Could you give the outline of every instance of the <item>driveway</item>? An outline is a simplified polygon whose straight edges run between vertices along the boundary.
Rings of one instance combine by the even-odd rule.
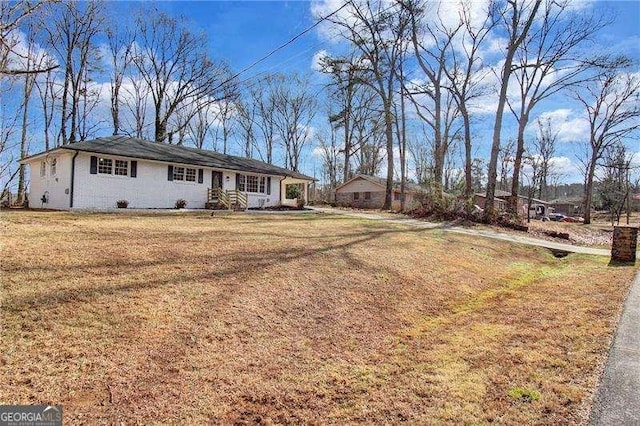
[[[400,217],[386,217],[378,214],[365,212],[356,212],[332,208],[320,207],[312,207],[315,211],[330,214],[384,221],[390,223],[400,224],[425,229],[440,229],[447,232],[476,236],[493,239],[534,246],[542,247],[554,250],[575,253],[604,256],[610,256],[612,252],[608,249],[603,249],[578,246],[513,234],[511,233],[503,233],[491,230],[481,230],[452,226],[448,226],[438,223],[428,222],[416,219]]]

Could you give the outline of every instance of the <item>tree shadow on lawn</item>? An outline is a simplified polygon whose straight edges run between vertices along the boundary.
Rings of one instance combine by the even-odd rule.
[[[49,309],[59,304],[75,303],[79,301],[86,303],[107,295],[120,295],[134,291],[157,288],[171,285],[191,283],[209,279],[221,279],[236,276],[250,276],[257,273],[261,273],[267,268],[275,266],[283,266],[290,262],[320,254],[339,252],[339,257],[345,260],[350,267],[358,269],[364,266],[358,259],[349,253],[348,249],[361,244],[366,244],[392,234],[405,233],[419,234],[428,231],[420,229],[410,230],[387,229],[360,233],[346,234],[337,238],[354,238],[353,240],[336,244],[329,243],[319,248],[292,247],[275,250],[264,249],[256,252],[250,252],[202,255],[196,258],[191,256],[187,259],[177,259],[171,262],[160,260],[137,262],[107,261],[92,264],[64,265],[54,268],[39,266],[25,268],[17,267],[3,270],[7,273],[28,272],[38,271],[45,272],[64,272],[70,269],[74,270],[72,277],[81,279],[90,274],[89,281],[95,277],[95,268],[126,268],[126,271],[114,273],[111,269],[107,272],[109,276],[120,276],[130,274],[141,269],[172,265],[181,266],[187,261],[194,264],[210,265],[212,260],[224,264],[223,268],[198,273],[187,278],[183,276],[171,277],[149,281],[143,281],[120,285],[93,285],[86,288],[45,291],[20,297],[6,297],[3,306],[4,310],[15,313],[27,309],[32,310]],[[291,237],[283,233],[282,238]],[[82,273],[76,275],[77,270]]]

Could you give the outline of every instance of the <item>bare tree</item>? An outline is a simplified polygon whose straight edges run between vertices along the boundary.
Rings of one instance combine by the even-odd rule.
[[[42,109],[43,129],[45,148],[47,152],[52,146],[52,141],[57,141],[58,137],[52,137],[51,133],[54,120],[54,115],[57,109],[57,103],[61,98],[60,87],[56,82],[55,77],[51,70],[40,75],[35,82]]]
[[[623,69],[611,69],[584,85],[583,90],[573,92],[574,96],[585,108],[589,125],[589,146],[588,156],[584,160],[585,167],[584,214],[585,224],[590,224],[594,177],[598,163],[608,148],[626,138],[637,137],[637,132],[640,127],[640,79],[637,74],[632,74]]]
[[[413,3],[408,2],[408,7],[411,17],[411,39],[417,64],[426,77],[426,84],[413,87],[410,92],[414,96],[410,97],[416,108],[416,113],[433,130],[433,156],[434,160],[433,175],[434,195],[441,198],[443,191],[443,178],[445,158],[451,141],[445,133],[451,128],[452,122],[457,116],[457,105],[452,102],[446,81],[447,55],[454,38],[464,24],[461,19],[451,27],[447,26],[443,21],[439,6],[434,15],[428,7],[429,2]],[[430,102],[428,106],[417,101],[415,95],[425,95]],[[435,15],[435,20],[432,22],[426,18]]]
[[[507,97],[507,103],[517,122],[517,144],[514,161],[509,211],[516,213],[517,199],[520,184],[519,177],[525,146],[524,134],[532,111],[540,102],[557,93],[592,77],[592,65],[603,60],[580,57],[578,49],[590,41],[595,33],[607,23],[603,19],[583,11],[577,13],[570,10],[572,4],[571,0],[545,0],[538,20],[516,52],[513,74],[517,83],[518,96],[512,100]]]
[[[329,135],[318,133],[315,136],[322,154],[324,181],[329,183],[329,201],[334,201],[335,191],[339,181],[342,165],[341,151],[337,141],[337,133],[334,127],[330,128]]]
[[[620,142],[606,148],[603,158],[603,175],[597,185],[599,195],[602,203],[602,208],[610,210],[612,226],[617,221],[619,224],[621,215],[626,205],[627,207],[627,218],[629,218],[630,212],[629,206],[630,190],[630,173],[633,156],[625,146]]]
[[[18,145],[13,142],[18,129],[19,115],[7,108],[0,108],[0,181],[4,182],[4,187],[3,192],[9,188],[19,171],[18,167],[12,172],[11,170],[16,161],[15,152]],[[4,97],[9,88],[0,81],[0,100],[4,105]]]
[[[188,126],[189,133],[194,145],[199,149],[204,149],[207,139],[211,138],[212,142],[212,148],[215,152],[217,148],[215,139],[212,135],[212,129],[215,125],[214,120],[215,113],[212,111],[215,105],[207,102],[203,105],[196,106],[196,113],[189,123]]]
[[[538,129],[537,135],[534,141],[534,153],[539,159],[538,199],[548,199],[548,181],[550,177],[554,175],[553,166],[551,161],[555,153],[558,132],[553,130],[550,119],[544,120],[539,117],[537,121]]]
[[[38,74],[28,72],[34,69],[42,69],[42,64],[46,62],[46,57],[35,52],[35,30],[30,22],[27,28],[27,51],[25,54],[23,68],[26,72],[22,74],[23,80],[23,93],[21,109],[21,129],[20,160],[27,158],[29,148],[27,139],[28,135],[29,127],[28,119],[29,115],[29,105],[36,79]],[[17,203],[21,205],[24,201],[26,184],[25,179],[25,164],[19,164]]]
[[[129,85],[125,87],[123,101],[125,106],[134,121],[124,127],[129,130],[128,134],[140,138],[147,137],[148,129],[147,116],[148,100],[150,96],[150,87],[136,74],[129,78]],[[127,115],[125,115],[125,120],[127,119]]]
[[[80,112],[81,102],[85,102],[85,111],[88,100],[86,91],[90,72],[94,70],[93,66],[99,59],[94,43],[102,25],[103,20],[101,4],[96,1],[84,2],[71,1],[62,4],[52,17],[43,18],[42,25],[47,34],[47,42],[49,46],[56,55],[64,70],[64,79],[61,102],[61,114],[60,135],[62,144],[74,143],[77,139],[81,119],[85,119]]]
[[[508,0],[505,6],[494,11],[496,18],[501,23],[500,28],[506,35],[505,59],[501,69],[499,87],[500,87],[493,131],[491,150],[488,171],[487,189],[484,214],[484,220],[492,220],[495,215],[494,200],[496,185],[498,156],[500,149],[502,124],[505,106],[507,101],[507,93],[509,84],[513,71],[514,57],[520,46],[525,40],[541,6],[542,0]]]
[[[57,64],[49,62],[41,63],[40,66],[27,69],[20,64],[22,61],[15,63],[14,58],[26,59],[23,55],[16,50],[19,43],[19,38],[17,31],[22,23],[29,18],[34,16],[40,10],[45,9],[48,4],[53,3],[53,1],[41,1],[33,2],[25,0],[17,1],[0,1],[0,76],[6,76],[28,74],[35,74],[46,73],[58,68]]]
[[[142,14],[135,20],[138,31],[138,48],[135,52],[133,61],[141,78],[146,84],[153,100],[154,114],[154,137],[157,142],[164,142],[167,138],[167,128],[169,121],[179,108],[185,108],[187,104],[196,102],[197,99],[213,95],[224,84],[227,69],[209,59],[206,49],[206,38],[204,34],[195,34],[184,25],[163,13],[154,13],[151,17]]]
[[[394,118],[393,111],[394,95],[397,91],[399,84],[395,70],[401,57],[408,20],[406,8],[402,7],[398,4],[390,4],[380,1],[371,1],[367,0],[359,2],[351,1],[348,8],[349,16],[347,20],[331,18],[331,22],[343,30],[341,35],[350,42],[360,58],[358,62],[366,67],[366,73],[362,81],[374,90],[380,98],[384,123],[384,133],[386,145],[387,171],[385,200],[383,210],[391,207],[392,199],[394,164],[393,152],[394,142]]]
[[[460,38],[459,43],[450,43],[449,64],[443,71],[447,74],[449,90],[454,98],[461,118],[464,135],[465,181],[465,197],[470,200],[474,192],[472,148],[471,117],[469,110],[471,102],[487,93],[487,88],[485,84],[481,83],[486,72],[480,57],[480,49],[495,26],[495,22],[491,18],[490,10],[485,11],[485,16],[479,24],[473,22],[469,2],[463,1],[461,5],[460,17],[463,27],[460,32]]]
[[[113,129],[113,135],[118,135],[121,129],[120,108],[122,101],[120,94],[123,82],[127,71],[132,62],[133,44],[135,37],[134,31],[128,26],[119,24],[118,18],[112,17],[106,30],[108,45],[110,72],[111,116]]]
[[[290,168],[294,171],[298,171],[300,156],[304,147],[308,143],[310,135],[310,126],[316,112],[317,104],[315,96],[310,92],[310,80],[293,75],[286,79],[282,77],[278,79],[274,89],[275,104],[274,125],[285,150],[285,167]]]
[[[513,166],[512,166],[514,158],[515,152],[515,143],[516,143],[514,139],[509,139],[506,144],[502,147],[500,149],[498,161],[500,166],[500,178],[496,185],[499,189],[503,191],[507,191],[510,186],[510,180],[509,176],[512,172]]]
[[[216,143],[221,142],[222,146],[222,152],[226,154],[229,148],[229,142],[235,130],[235,126],[236,122],[235,117],[237,113],[237,103],[239,99],[238,87],[236,83],[227,82],[222,86],[222,99],[214,103],[214,111],[216,111],[215,120],[218,124],[214,129],[214,135]],[[246,147],[250,141],[246,141],[244,148],[245,154],[249,151]]]

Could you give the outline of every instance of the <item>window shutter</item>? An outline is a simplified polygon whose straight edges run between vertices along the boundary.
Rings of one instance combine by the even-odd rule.
[[[271,177],[267,177],[266,180],[266,186],[267,186],[266,190],[267,195],[270,195],[271,193]]]
[[[130,177],[135,178],[137,177],[137,161],[131,161],[130,166]]]
[[[203,183],[203,169],[198,169],[198,183],[201,184]]]
[[[168,181],[173,181],[173,165],[169,165],[168,168]]]
[[[97,174],[97,157],[95,156],[91,156],[90,159],[90,174]]]

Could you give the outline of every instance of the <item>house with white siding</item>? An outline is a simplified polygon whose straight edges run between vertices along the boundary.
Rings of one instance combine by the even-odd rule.
[[[238,157],[205,150],[161,143],[125,136],[112,136],[66,145],[25,158],[21,163],[29,166],[30,175],[29,190],[29,207],[65,210],[74,209],[114,209],[118,200],[127,200],[129,208],[153,209],[158,208],[173,208],[178,199],[186,200],[188,208],[204,208],[228,202],[244,208],[271,207],[286,205],[295,206],[299,200],[286,198],[288,186],[297,186],[306,201],[308,199],[309,185],[314,179],[299,173],[253,159]]]

